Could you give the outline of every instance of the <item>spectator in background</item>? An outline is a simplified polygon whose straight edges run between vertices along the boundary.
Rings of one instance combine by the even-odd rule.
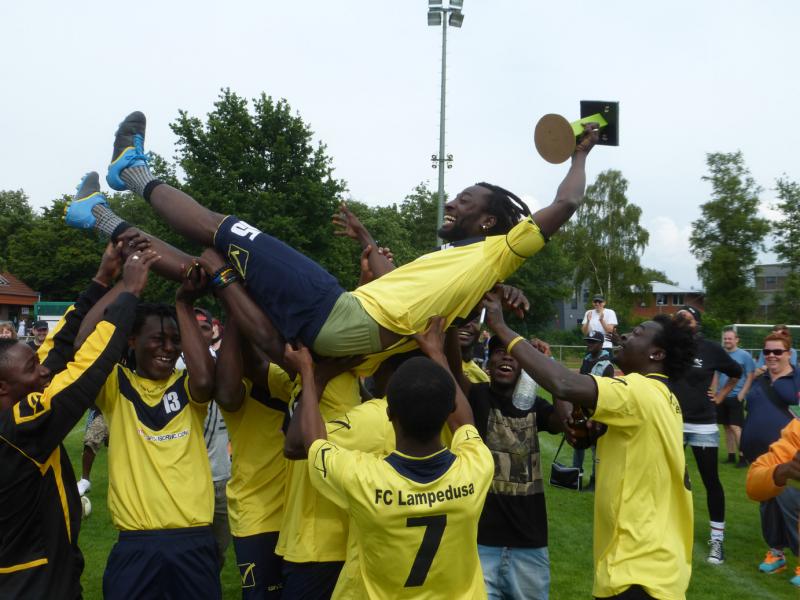
[[[592,332],[583,339],[587,345],[587,352],[579,369],[580,374],[613,377],[614,369],[609,351],[602,348],[606,337],[599,332]],[[589,484],[584,489],[588,491],[594,490],[596,457],[596,442],[591,445],[592,461],[592,469]],[[583,469],[585,449],[576,447],[573,451],[573,467]]]
[[[740,444],[741,432],[744,421],[743,402],[750,389],[754,376],[755,364],[749,352],[738,347],[739,339],[734,329],[726,329],[723,333],[723,347],[730,357],[740,365],[743,371],[742,376],[724,398],[720,399],[716,407],[718,424],[724,425],[726,436],[726,446],[728,454],[727,463],[737,463],[737,467],[746,467],[747,463],[744,457],[740,452],[738,464],[736,458],[736,454]],[[718,397],[720,391],[726,388],[728,381],[728,376],[723,373],[719,373],[717,385],[714,390]]]
[[[696,353],[692,365],[682,377],[671,382],[671,391],[677,396],[683,417],[684,445],[690,446],[707,493],[707,504],[710,521],[710,533],[708,563],[718,565],[724,562],[723,546],[725,523],[725,500],[724,491],[718,472],[719,429],[716,420],[716,404],[729,395],[741,376],[742,370],[739,364],[730,357],[718,343],[704,338],[700,332],[702,314],[695,308],[687,305],[678,310],[675,316],[676,321],[687,323],[693,333],[696,344]],[[715,371],[726,374],[729,378],[725,386],[711,399],[710,392]]]
[[[800,490],[788,488],[779,491],[778,486],[785,486],[785,479],[779,483],[777,469],[769,468],[777,466],[775,460],[778,456],[773,449],[777,446],[784,446],[781,431],[789,431],[797,421],[790,407],[796,407],[800,398],[800,373],[789,362],[790,341],[783,333],[772,333],[765,338],[763,353],[766,357],[766,372],[755,379],[747,398],[747,416],[741,437],[741,450],[747,460],[753,462],[747,481],[747,494],[753,499],[761,502],[760,508],[762,533],[769,549],[758,570],[770,574],[783,570],[787,566],[783,548],[789,546],[797,556],[798,548],[798,514],[800,510]],[[800,586],[800,571],[796,571],[791,583]],[[774,473],[775,481],[769,481]],[[792,455],[782,460],[791,460]]]
[[[587,311],[584,316],[582,323],[582,332],[584,336],[588,336],[592,332],[599,332],[604,335],[603,349],[611,349],[612,345],[609,334],[613,333],[618,323],[617,317],[614,310],[605,307],[605,301],[603,296],[598,294],[593,297],[593,309]]]
[[[790,349],[790,357],[789,359],[790,363],[793,367],[797,367],[797,354],[795,349],[791,348],[792,342],[791,332],[787,326],[783,324],[778,324],[773,326],[771,333],[775,333],[786,336],[789,341]],[[756,370],[754,376],[756,379],[763,374],[766,370],[764,354],[762,350],[756,362]]]
[[[0,322],[0,339],[17,339],[17,334],[12,323],[8,321]]]
[[[28,345],[36,352],[44,342],[49,332],[49,325],[47,321],[39,320],[34,323],[33,328],[33,333],[34,339],[28,342]]]

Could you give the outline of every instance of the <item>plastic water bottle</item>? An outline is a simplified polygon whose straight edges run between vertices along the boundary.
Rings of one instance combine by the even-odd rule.
[[[519,377],[512,396],[512,404],[518,409],[524,411],[530,410],[534,403],[537,395],[538,387],[538,383],[531,378],[526,371],[522,370]]]

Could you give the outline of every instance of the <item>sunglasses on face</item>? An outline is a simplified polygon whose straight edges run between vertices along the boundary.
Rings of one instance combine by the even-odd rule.
[[[765,356],[769,356],[767,355],[773,354],[776,356],[780,356],[784,354],[784,353],[788,351],[784,349],[774,349],[764,348],[762,351],[764,355]]]
[[[593,303],[596,304],[602,303],[604,301],[598,300],[594,300]]]

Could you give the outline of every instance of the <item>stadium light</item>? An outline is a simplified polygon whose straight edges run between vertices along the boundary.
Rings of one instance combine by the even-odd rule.
[[[444,179],[445,167],[452,168],[452,154],[445,155],[445,110],[446,88],[446,42],[448,25],[457,28],[461,28],[464,18],[463,11],[463,0],[450,0],[446,6],[443,0],[429,0],[427,17],[429,26],[441,26],[442,34],[441,79],[440,110],[440,127],[439,154],[432,157],[433,167],[439,169],[438,178],[438,200],[436,230],[442,225],[445,192],[444,191]],[[437,244],[442,241],[437,238]]]

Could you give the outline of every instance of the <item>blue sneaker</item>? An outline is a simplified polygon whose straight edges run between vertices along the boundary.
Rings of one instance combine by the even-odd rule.
[[[800,566],[795,567],[795,575],[789,580],[791,584],[797,587],[800,587]]]
[[[786,568],[786,561],[785,557],[782,553],[780,554],[774,552],[770,549],[766,554],[765,558],[759,566],[759,571],[764,573],[771,574],[779,572]]]
[[[120,124],[116,133],[111,163],[106,176],[106,181],[113,190],[124,191],[129,188],[120,177],[121,172],[128,167],[137,166],[147,166],[147,159],[143,147],[146,125],[146,119],[143,113],[136,111],[127,116]]]
[[[65,209],[65,220],[68,225],[75,228],[84,229],[90,229],[94,227],[96,220],[95,216],[92,211],[95,206],[100,205],[108,206],[105,195],[100,192],[99,183],[99,175],[95,172],[90,172],[85,175],[77,187],[77,192]]]

